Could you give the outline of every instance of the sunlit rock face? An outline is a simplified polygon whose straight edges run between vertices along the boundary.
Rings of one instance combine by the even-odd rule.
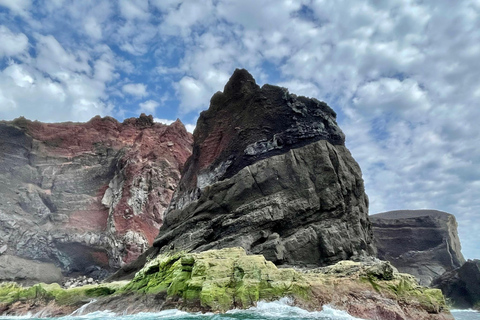
[[[44,262],[52,262],[66,274],[115,269],[135,259],[152,244],[163,221],[163,215],[180,178],[180,171],[191,152],[192,137],[179,120],[169,126],[153,122],[152,116],[128,119],[121,123],[112,118],[96,117],[86,123],[67,123],[51,124],[29,121],[22,118],[9,122],[0,122],[0,241],[1,253]]]
[[[167,212],[151,253],[172,250],[199,251],[229,247],[242,247],[249,253],[262,254],[269,260],[277,264],[309,266],[322,266],[344,259],[357,259],[376,254],[368,214],[368,201],[359,167],[344,144],[345,136],[336,123],[336,114],[328,105],[315,99],[297,96],[280,87],[268,85],[260,87],[246,70],[236,70],[222,92],[218,92],[212,97],[209,110],[201,112],[194,135],[193,155],[186,162],[181,181]]]
[[[370,216],[378,250],[378,258],[390,261],[399,271],[412,274],[418,278],[420,284],[427,286],[431,284],[432,280],[446,272],[461,266],[465,261],[463,256],[457,230],[457,222],[453,215],[445,212],[434,210],[400,210],[381,213]]]

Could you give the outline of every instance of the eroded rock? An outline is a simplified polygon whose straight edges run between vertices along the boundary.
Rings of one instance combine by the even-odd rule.
[[[0,246],[6,254],[53,263],[72,276],[84,274],[89,267],[95,266],[109,272],[135,259],[152,244],[162,222],[163,215],[180,177],[180,171],[191,152],[192,137],[178,120],[169,126],[153,122],[152,116],[143,115],[139,118],[126,119],[122,124],[112,118],[96,117],[86,123],[67,123],[47,124],[19,118],[11,122],[0,121]]]
[[[382,213],[370,216],[372,223],[379,258],[390,261],[399,271],[412,274],[417,277],[422,285],[430,285],[432,280],[446,272],[461,266],[465,261],[461,251],[461,247],[457,231],[457,223],[454,216],[445,212],[433,210],[400,210]]]
[[[290,94],[287,89],[269,85],[260,88],[246,70],[236,70],[222,92],[218,92],[212,97],[210,108],[200,115],[194,135],[193,155],[187,160],[179,186],[165,215],[164,223],[153,246],[162,252],[182,250],[198,252],[211,249],[239,246],[251,253],[260,254],[277,264],[312,266],[322,266],[344,259],[358,259],[375,254],[368,213],[368,201],[364,188],[360,168],[344,145],[344,135],[335,121],[336,114],[329,106],[317,100]]]

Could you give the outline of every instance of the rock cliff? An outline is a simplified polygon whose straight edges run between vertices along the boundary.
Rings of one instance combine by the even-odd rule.
[[[441,275],[445,272],[460,267],[465,261],[461,251],[461,247],[457,231],[457,225],[455,217],[449,213],[433,210],[401,210],[382,213],[370,216],[372,223],[379,258],[390,261],[399,271],[412,274],[417,277],[422,285],[430,285],[433,279]]]
[[[128,119],[121,123],[112,118],[96,117],[86,123],[71,123],[49,124],[33,122],[20,118],[10,122],[0,121],[0,254],[19,257],[44,263],[53,263],[67,274],[84,274],[101,268],[105,270],[115,269],[135,259],[152,244],[162,222],[163,214],[177,185],[184,162],[191,153],[192,138],[179,121],[168,126],[154,122],[151,116]],[[16,275],[14,279],[6,272],[0,271],[0,279],[21,280],[22,275]]]
[[[194,135],[193,153],[186,163],[179,186],[165,215],[164,222],[149,254],[153,256],[159,252],[184,250],[200,252],[205,250],[241,246],[249,253],[260,254],[276,264],[311,266],[323,266],[345,259],[356,259],[375,254],[372,232],[368,218],[368,199],[365,193],[360,168],[344,145],[344,135],[336,123],[336,114],[328,105],[315,99],[290,94],[287,89],[269,85],[260,88],[246,70],[237,69],[222,92],[218,92],[212,97],[209,110],[201,112]],[[146,259],[146,254],[137,265],[141,266]]]
[[[459,268],[445,273],[433,281],[433,286],[442,290],[443,294],[448,298],[453,307],[458,308],[474,308],[480,311],[480,260],[469,260]]]

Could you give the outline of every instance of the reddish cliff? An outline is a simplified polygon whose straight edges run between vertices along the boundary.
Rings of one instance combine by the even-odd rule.
[[[122,124],[112,118],[95,117],[86,123],[62,123],[48,124],[26,120],[22,118],[9,122],[0,122],[0,246],[5,249],[3,254],[54,263],[67,273],[84,273],[87,269],[116,268],[134,259],[151,245],[162,223],[163,213],[168,205],[178,182],[183,165],[191,153],[192,137],[179,120],[170,125],[154,123],[153,118],[142,114],[139,118],[126,119]]]

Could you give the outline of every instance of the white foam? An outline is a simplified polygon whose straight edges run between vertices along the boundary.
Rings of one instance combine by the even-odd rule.
[[[226,313],[243,313],[259,315],[269,319],[284,319],[305,318],[313,318],[311,319],[325,318],[339,320],[362,320],[362,319],[353,317],[346,312],[341,310],[338,310],[328,305],[324,305],[321,311],[308,311],[295,306],[293,306],[293,301],[289,298],[283,298],[277,301],[269,302],[261,301],[257,303],[257,306],[244,310],[237,309],[228,311]]]
[[[454,312],[458,313],[463,312],[480,313],[478,310],[470,309],[454,309],[450,310],[452,313]]]

